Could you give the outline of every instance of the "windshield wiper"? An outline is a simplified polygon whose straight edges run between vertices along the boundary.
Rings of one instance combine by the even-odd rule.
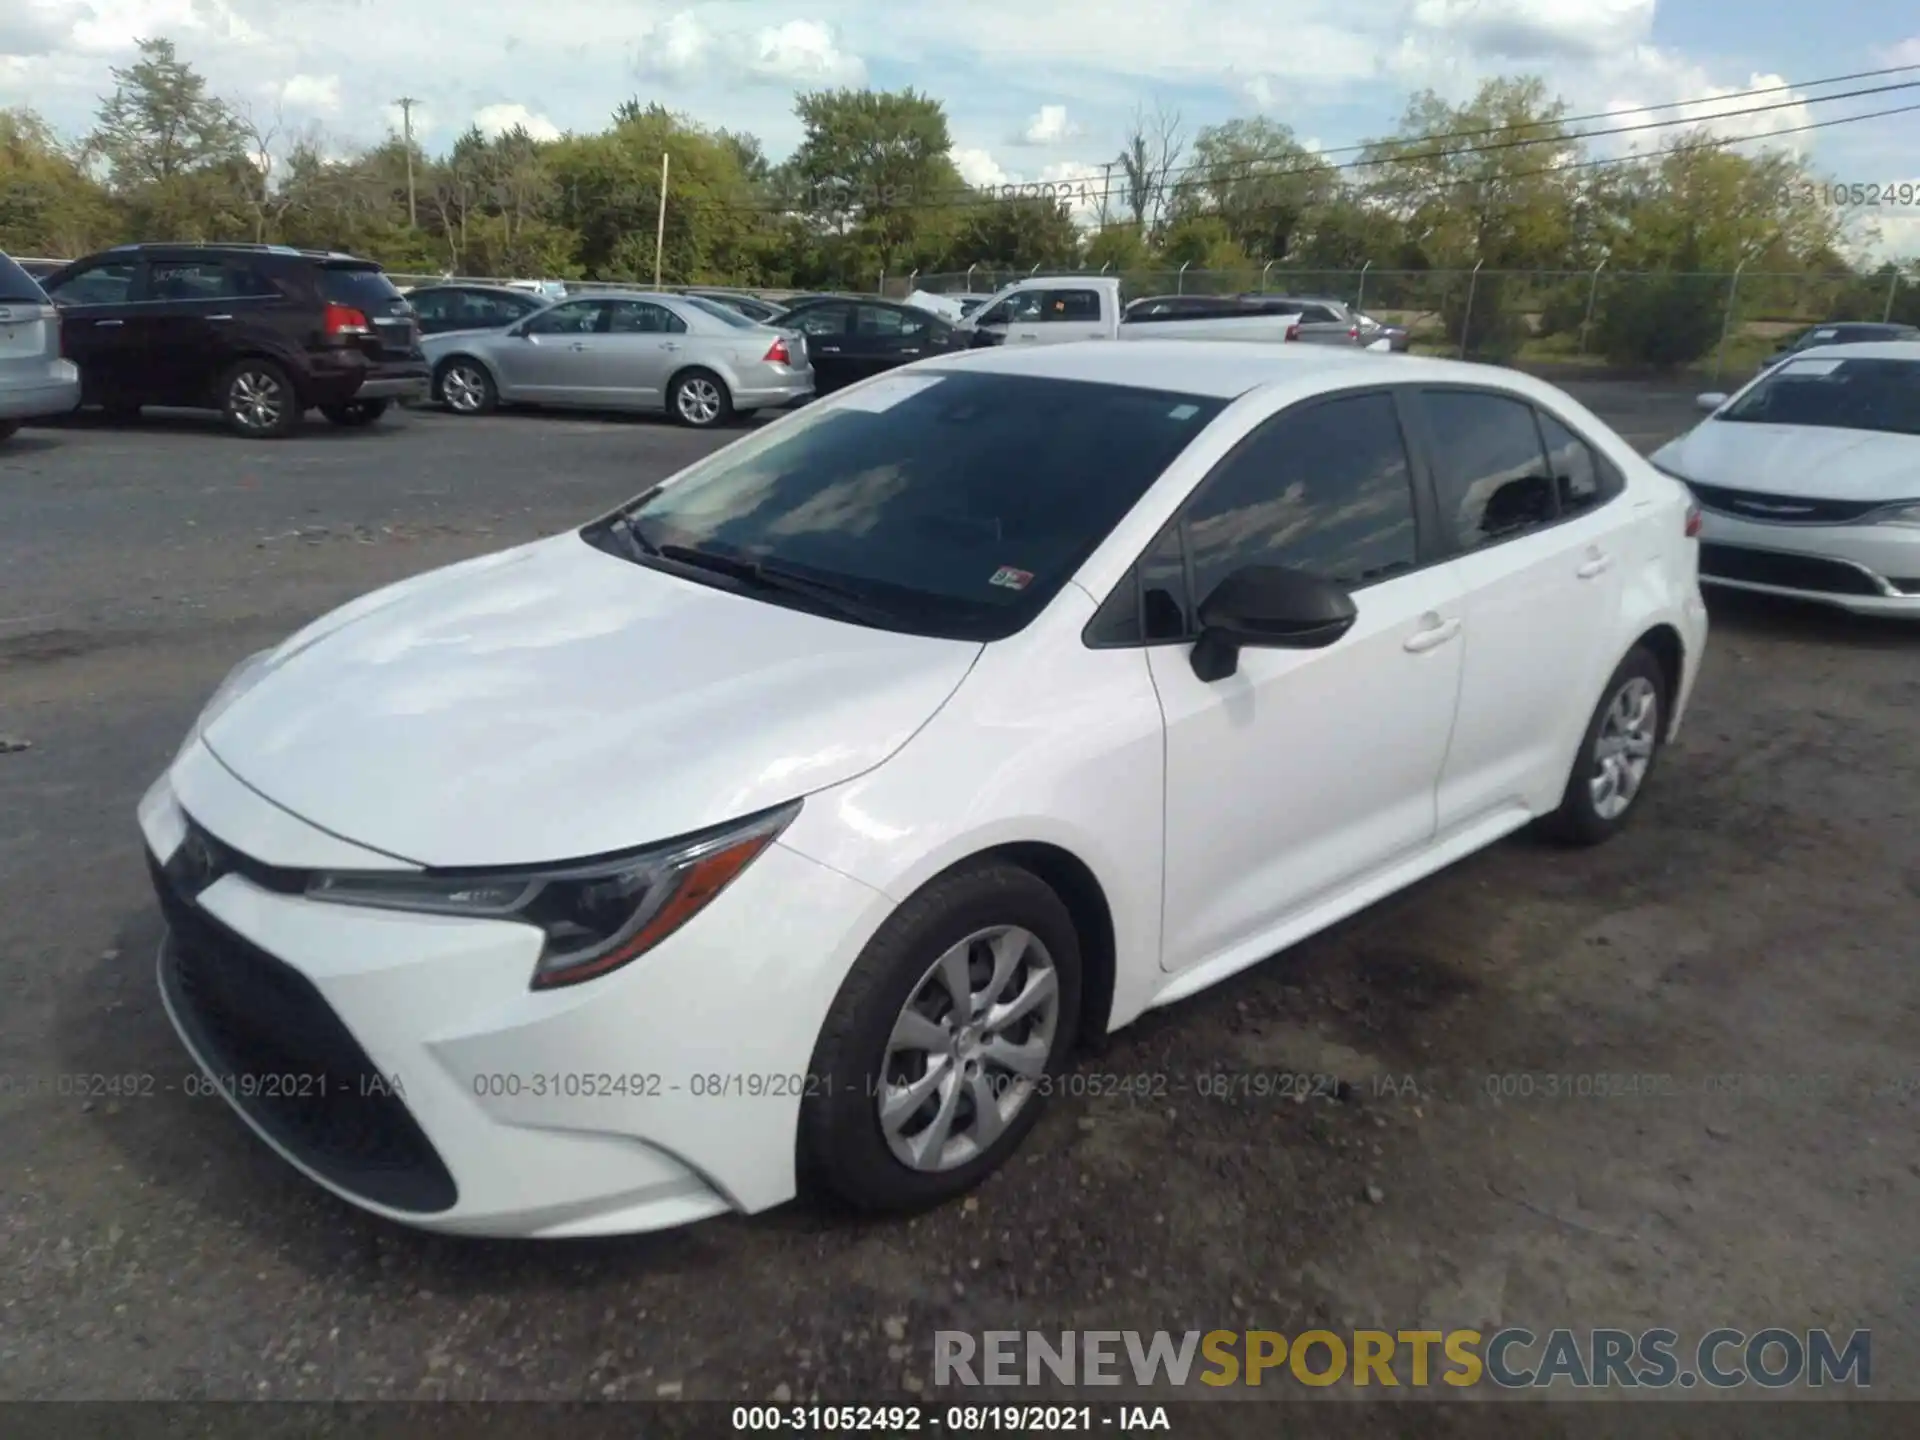
[[[731,556],[678,544],[669,543],[650,547],[651,555],[694,568],[701,568],[739,580],[757,589],[803,597],[850,620],[889,628],[894,622],[890,615],[869,603],[850,588],[802,576],[782,568],[743,557]],[[629,521],[626,532],[636,546],[646,546],[650,544]]]

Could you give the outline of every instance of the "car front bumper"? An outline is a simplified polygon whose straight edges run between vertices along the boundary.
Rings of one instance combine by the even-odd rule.
[[[81,386],[77,368],[70,361],[58,360],[50,362],[44,377],[24,383],[0,379],[0,419],[13,420],[55,416],[72,412],[79,404]]]
[[[1920,528],[1897,525],[1792,525],[1750,521],[1713,510],[1702,510],[1700,583],[1809,600],[1860,614],[1920,616]]]
[[[171,1020],[202,1072],[260,1137],[309,1178],[367,1210],[419,1228],[478,1235],[555,1238],[658,1230],[731,1210],[753,1213],[793,1197],[799,1105],[810,1089],[859,1080],[807,1076],[815,1039],[846,971],[891,904],[876,891],[774,844],[718,900],[650,953],[617,972],[577,986],[535,993],[529,985],[541,937],[521,924],[365,909],[321,902],[231,870],[196,893],[166,871],[194,824],[258,865],[350,864],[339,842],[248,791],[196,740],[142,800],[139,817],[170,931],[159,958],[161,993]]]

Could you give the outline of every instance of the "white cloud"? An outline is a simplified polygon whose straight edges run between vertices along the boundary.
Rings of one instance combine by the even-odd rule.
[[[477,110],[472,117],[472,124],[485,135],[498,136],[518,128],[523,129],[535,140],[547,141],[560,138],[562,131],[547,116],[530,111],[525,105],[517,103],[496,103]]]
[[[1011,178],[1008,172],[995,161],[989,151],[981,148],[955,146],[950,149],[950,158],[961,177],[970,186],[983,187],[1007,183]]]
[[[848,86],[862,84],[867,69],[860,57],[840,49],[831,28],[818,21],[794,20],[759,32],[751,71],[762,78],[804,85]]]
[[[24,0],[23,8],[9,10],[0,16],[0,56],[19,57],[35,57],[48,55],[62,47],[71,34],[74,18],[73,8],[62,0]]]
[[[691,12],[682,11],[648,27],[633,47],[633,68],[637,74],[666,77],[684,77],[698,72],[706,63],[714,46],[714,38]]]
[[[1643,42],[1651,35],[1656,0],[1416,0],[1411,17],[1415,26],[1430,33],[1436,43],[1457,45],[1479,55],[1525,60],[1559,59],[1606,56]]]
[[[1920,35],[1916,35],[1900,42],[1882,52],[1885,62],[1889,66],[1913,64],[1920,65]]]
[[[1041,106],[1024,128],[1016,142],[1027,146],[1052,147],[1079,135],[1079,127],[1071,122],[1065,105],[1047,104]]]
[[[1701,66],[1650,48],[1639,52],[1635,91],[1606,103],[1612,119],[1598,128],[1657,123],[1660,127],[1601,141],[1603,148],[1656,150],[1680,135],[1701,132],[1718,139],[1748,139],[1768,136],[1814,122],[1815,117],[1799,92],[1786,88],[1786,78],[1776,74],[1753,74],[1739,84],[1715,85]],[[1775,146],[1802,153],[1813,145],[1814,133],[1778,135]],[[1782,86],[1773,93],[1730,100],[1725,97]],[[1656,110],[1642,108],[1653,105],[1668,107]]]
[[[341,85],[339,76],[334,74],[319,76],[296,74],[287,79],[279,88],[279,97],[287,107],[308,111],[335,112],[339,110],[341,102]]]

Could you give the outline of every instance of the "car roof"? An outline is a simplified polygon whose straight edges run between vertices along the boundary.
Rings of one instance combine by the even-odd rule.
[[[473,291],[494,294],[539,298],[533,292],[504,285],[484,282],[448,281],[435,281],[411,287],[411,293],[445,289],[452,290]]]
[[[1329,387],[1365,381],[1373,371],[1382,383],[1424,382],[1487,385],[1543,399],[1559,393],[1542,382],[1504,368],[1450,360],[1296,344],[1186,339],[1131,341],[1089,341],[1029,347],[992,347],[920,363],[925,370],[966,369],[1013,375],[1082,381],[1232,399],[1268,383],[1298,380],[1309,374],[1325,379]]]
[[[1887,340],[1813,346],[1797,352],[1791,357],[1794,362],[1809,359],[1825,357],[1840,359],[1887,359],[1920,362],[1920,337],[1913,340]]]

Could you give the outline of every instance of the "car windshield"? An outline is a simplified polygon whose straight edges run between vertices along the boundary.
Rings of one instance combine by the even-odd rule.
[[[1789,361],[1759,380],[1715,419],[1725,421],[1840,428],[1920,436],[1920,360],[1869,358],[1828,358],[1816,356]]]
[[[8,302],[41,305],[48,303],[47,297],[37,282],[20,266],[4,254],[0,252],[0,303]]]
[[[759,329],[759,323],[722,303],[702,296],[684,295],[679,298],[734,328],[743,329]]]
[[[859,601],[866,623],[921,634],[989,642],[1015,633],[1033,618],[1170,463],[1227,404],[1219,398],[1030,376],[952,371],[889,376],[809,410],[714,455],[613,518],[582,531],[593,544],[655,564],[645,550],[679,547],[834,587]],[[764,598],[798,604],[801,597],[767,586]]]

